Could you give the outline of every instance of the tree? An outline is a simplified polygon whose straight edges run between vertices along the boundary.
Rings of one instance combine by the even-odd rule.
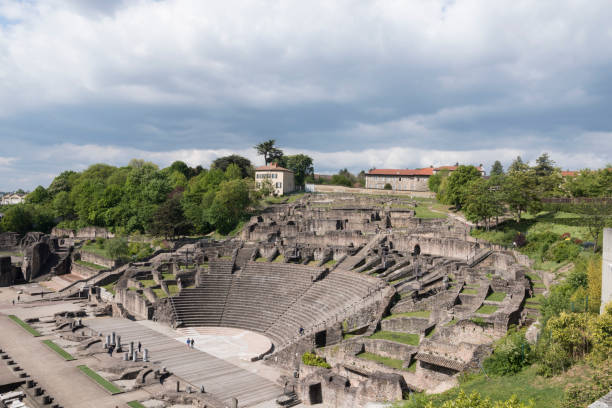
[[[491,176],[500,176],[504,174],[503,166],[499,160],[496,160],[492,166],[490,173]]]
[[[255,148],[258,154],[264,156],[264,160],[266,165],[277,160],[283,156],[283,152],[275,146],[275,139],[271,139],[256,145]]]
[[[312,158],[306,155],[302,154],[295,155],[285,156],[286,167],[294,173],[295,186],[300,186],[304,185],[305,178],[314,174],[313,162]]]
[[[520,156],[516,156],[518,157],[513,161],[508,169],[508,172],[524,171],[528,169],[529,165],[523,162],[522,158]]]
[[[75,181],[78,177],[78,173],[71,171],[64,171],[57,176],[52,182],[49,186],[47,190],[50,195],[54,196],[60,192],[69,192],[74,184]]]
[[[339,185],[349,187],[353,187],[356,181],[355,175],[351,174],[346,168],[340,170],[337,174],[332,176],[331,181],[331,185]]]
[[[490,218],[496,215],[496,204],[495,199],[489,188],[489,183],[485,180],[481,178],[470,180],[466,188],[467,189],[464,208],[464,212],[468,220],[475,222],[478,222],[484,219],[486,228],[489,231]]]
[[[433,192],[438,193],[440,190],[440,186],[445,178],[447,178],[449,174],[449,171],[445,170],[441,171],[439,171],[430,177],[429,176],[428,184],[429,190]]]
[[[253,173],[253,169],[250,160],[246,158],[236,154],[232,154],[232,155],[220,157],[214,160],[210,167],[225,172],[229,165],[233,164],[237,165],[240,169],[242,173],[241,179],[242,178],[252,177]]]
[[[127,240],[124,238],[117,237],[112,239],[108,241],[107,246],[107,251],[109,255],[113,259],[124,259],[128,254],[129,250]]]
[[[460,165],[457,169],[451,173],[447,180],[447,189],[445,199],[444,201],[448,204],[454,205],[458,209],[463,207],[466,202],[467,191],[466,187],[470,181],[481,178],[481,173],[476,167],[469,165],[471,166]]]
[[[537,209],[540,202],[538,196],[535,172],[529,167],[514,165],[505,178],[503,188],[503,195],[504,201],[508,206],[510,210],[515,216],[516,221],[520,222],[522,214],[530,209]]]
[[[536,176],[541,177],[550,176],[556,168],[554,166],[555,162],[549,157],[548,153],[544,153],[536,159],[536,164],[534,168]]]
[[[484,398],[476,391],[473,392],[468,396],[462,389],[456,398],[445,402],[441,405],[436,405],[432,402],[430,402],[424,407],[429,408],[508,408],[532,408],[534,407],[533,403],[525,404],[519,401],[516,396],[513,396],[509,399],[505,401],[497,401],[494,403],[488,398]]]
[[[225,173],[225,178],[228,180],[241,179],[242,177],[242,172],[240,168],[237,164],[232,163],[226,168]]]
[[[169,171],[170,173],[174,172],[178,172],[184,175],[186,179],[190,178],[191,174],[191,170],[189,166],[185,163],[182,161],[174,161],[169,167]]]
[[[168,197],[168,199],[158,207],[149,227],[149,232],[154,235],[163,236],[166,238],[171,238],[186,233],[190,226],[185,218],[181,204],[181,199],[182,195],[180,191],[176,191]]]
[[[4,212],[4,216],[1,220],[3,230],[9,232],[15,232],[23,234],[31,230],[32,224],[32,215],[25,205],[22,204],[10,207]]]
[[[240,220],[245,216],[247,208],[251,203],[249,191],[249,184],[245,179],[233,180],[222,182],[219,190],[216,194],[212,203],[208,211],[208,217],[211,224],[215,226],[220,233],[226,234],[236,227]]]
[[[36,189],[26,196],[26,198],[27,202],[37,204],[41,204],[49,199],[49,195],[45,188],[39,185]]]

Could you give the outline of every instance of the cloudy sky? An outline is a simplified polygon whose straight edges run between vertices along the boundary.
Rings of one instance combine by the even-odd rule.
[[[288,153],[305,152],[315,159],[316,172],[331,173],[344,166],[355,171],[372,167],[410,168],[459,162],[489,165],[497,158],[507,165],[517,154],[530,161],[545,151],[564,169],[600,167],[612,161],[612,9],[611,0],[454,0],[317,0],[301,1],[243,0],[205,1],[197,0],[0,0],[0,191],[47,185],[57,173],[67,169],[80,170],[97,161],[123,165],[136,156],[164,166],[179,158],[191,165],[208,165],[215,157],[235,152],[260,162],[251,146],[272,137]]]

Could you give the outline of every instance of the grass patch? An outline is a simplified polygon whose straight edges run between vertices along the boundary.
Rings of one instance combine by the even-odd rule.
[[[145,288],[155,286],[158,284],[152,279],[148,279],[146,280],[139,280],[139,281]]]
[[[81,259],[77,259],[73,261],[80,265],[90,268],[98,270],[101,270],[108,269],[107,267],[93,263],[85,261],[79,260]]]
[[[436,329],[435,327],[431,329],[428,334],[426,334],[425,338],[431,338],[435,333]]]
[[[278,255],[273,261],[273,263],[280,263],[284,262],[284,255],[280,254],[282,255]]]
[[[174,280],[175,276],[174,274],[170,273],[162,273],[161,275],[163,280]]]
[[[458,320],[457,320],[453,318],[452,320],[445,324],[447,325],[444,326],[452,326],[458,323]]]
[[[488,295],[485,299],[485,300],[490,301],[500,302],[504,300],[506,296],[506,293],[504,292],[492,292],[492,293]]]
[[[42,342],[58,354],[67,361],[71,361],[75,360],[75,358],[58,345],[52,341],[50,340],[43,340]]]
[[[338,260],[332,259],[330,260],[326,262],[325,262],[323,266],[332,266],[336,264]]]
[[[490,305],[482,305],[477,311],[476,309],[476,313],[489,315],[490,314],[491,314],[498,310],[498,306]]]
[[[101,248],[95,244],[86,244],[82,246],[81,251],[95,254],[111,260],[114,258],[109,255],[109,254],[106,248]]]
[[[536,274],[527,272],[525,275],[526,276],[533,282],[539,282],[543,280]]]
[[[94,371],[85,365],[78,365],[77,368],[95,382],[106,390],[112,395],[122,393],[121,389],[111,382],[105,379]]]
[[[320,262],[317,260],[312,260],[308,262],[307,266],[315,266]]]
[[[267,261],[266,258],[261,257],[257,257],[259,258],[256,258],[255,262],[265,262]]]
[[[537,283],[533,284],[533,287],[536,288],[540,288],[544,289],[547,287],[542,283]]]
[[[478,294],[478,290],[474,289],[469,289],[470,288],[466,289],[462,289],[461,292],[463,294],[473,295],[477,295]]]
[[[461,389],[468,395],[475,391],[481,394],[483,398],[490,398],[493,402],[507,400],[514,394],[520,402],[527,404],[531,400],[536,408],[558,408],[561,404],[566,386],[572,384],[583,384],[588,376],[580,375],[570,372],[552,379],[538,376],[536,366],[531,366],[514,375],[504,376],[492,376],[486,377],[483,373],[460,376],[460,385],[450,390],[440,394],[432,395],[417,394],[411,400],[395,405],[400,408],[424,408],[427,402],[432,402],[435,407],[439,407],[445,402],[455,400]],[[583,368],[578,366],[576,371]]]
[[[384,318],[383,320],[385,320],[402,317],[412,317],[429,318],[431,313],[431,312],[426,310],[422,310],[420,311],[405,312],[403,313],[393,314]]]
[[[131,401],[127,403],[128,407],[133,408],[147,408],[144,405],[137,401]]]
[[[33,336],[38,337],[42,336],[42,334],[25,322],[21,320],[21,319],[14,315],[9,315],[8,317],[12,320],[19,325]]]
[[[177,284],[170,284],[168,285],[167,285],[170,296],[173,296],[179,293],[179,289]]]
[[[404,361],[399,359],[396,359],[388,357],[381,356],[377,354],[366,352],[364,352],[357,355],[357,357],[363,359],[377,362],[382,364],[388,367],[400,370],[402,368]]]
[[[440,213],[432,211],[428,208],[424,206],[420,205],[415,208],[415,214],[417,218],[428,219],[443,219],[449,217],[444,213]]]
[[[116,282],[112,282],[100,287],[108,291],[114,295],[115,295],[115,286]]]
[[[420,337],[418,334],[383,331],[379,331],[370,336],[371,339],[380,339],[387,340],[409,345],[418,346]]]
[[[154,294],[155,294],[158,299],[162,299],[168,297],[168,296],[164,290],[160,288],[155,288],[153,289],[152,290]]]

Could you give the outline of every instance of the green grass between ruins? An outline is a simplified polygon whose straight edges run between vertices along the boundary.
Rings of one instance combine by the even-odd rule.
[[[257,262],[266,262],[267,260],[267,259],[263,257],[259,257],[254,261]]]
[[[323,266],[327,266],[327,267],[335,265],[337,262],[337,260],[333,259],[326,261]]]
[[[147,408],[144,405],[137,401],[131,401],[127,403],[128,407],[133,408]]]
[[[537,408],[556,408],[560,406],[564,393],[564,388],[571,379],[565,378],[557,378],[549,379],[536,375],[536,366],[532,366],[513,376],[486,376],[482,373],[462,376],[460,380],[460,385],[444,393],[435,395],[417,395],[411,400],[396,405],[396,407],[407,408],[423,408],[427,402],[433,402],[436,407],[440,406],[445,402],[455,399],[461,389],[468,394],[476,391],[484,397],[489,397],[492,401],[507,400],[514,394],[522,403],[528,403],[531,399]]]
[[[71,355],[58,345],[52,341],[50,340],[43,340],[42,342],[58,354],[67,361],[72,361],[76,359],[76,358]]]
[[[281,255],[279,255],[271,262],[276,263],[280,263],[284,262],[284,257],[281,253]]]
[[[73,261],[80,265],[90,268],[98,270],[101,270],[108,269],[107,267],[93,263],[85,261],[79,260],[81,259],[77,259]]]
[[[171,273],[162,273],[162,279],[165,280],[173,280],[175,277],[175,275]]]
[[[115,295],[115,286],[116,282],[112,282],[102,286],[102,288],[103,288],[108,291],[114,295]]]
[[[506,296],[506,293],[504,292],[492,292],[492,293],[488,295],[485,299],[485,300],[490,301],[500,302],[504,300]]]
[[[477,309],[475,313],[484,314],[488,315],[493,313],[498,310],[498,306],[490,305],[483,305],[478,309]]]
[[[109,254],[106,248],[101,248],[95,244],[84,244],[81,249],[81,251],[95,254],[103,257],[109,259],[114,259]]]
[[[382,364],[388,367],[400,370],[402,368],[404,361],[400,359],[397,359],[381,356],[380,355],[368,352],[364,352],[357,355],[357,357],[363,359],[377,362]]]
[[[477,295],[478,294],[478,290],[474,289],[462,289],[461,292],[463,294],[473,295]]]
[[[122,393],[121,389],[111,382],[105,379],[94,371],[85,365],[78,365],[77,368],[95,382],[106,390],[112,395]]]
[[[447,214],[432,211],[428,208],[426,206],[420,205],[415,208],[415,214],[417,218],[428,219],[439,219],[448,218]]]
[[[153,288],[152,290],[158,299],[160,299],[168,297],[168,296],[164,290],[160,288]]]
[[[409,345],[418,346],[420,336],[417,334],[409,333],[405,333],[385,331],[379,331],[370,336],[371,339],[379,339],[392,341]]]
[[[426,310],[421,310],[419,311],[414,311],[401,313],[393,314],[384,318],[383,320],[385,320],[403,317],[414,317],[425,318],[429,318],[431,312]]]
[[[9,315],[8,317],[12,320],[19,325],[33,336],[38,337],[42,336],[42,334],[25,322],[21,320],[21,319],[14,315]]]

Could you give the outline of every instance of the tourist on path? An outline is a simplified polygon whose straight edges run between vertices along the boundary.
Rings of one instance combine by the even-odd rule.
[[[186,343],[189,348],[190,345],[190,340],[191,339],[187,338]]]
[[[139,340],[138,345],[138,351],[140,354],[141,350],[141,344]]]
[[[192,338],[190,342],[190,345],[192,349],[194,346],[194,339]]]

